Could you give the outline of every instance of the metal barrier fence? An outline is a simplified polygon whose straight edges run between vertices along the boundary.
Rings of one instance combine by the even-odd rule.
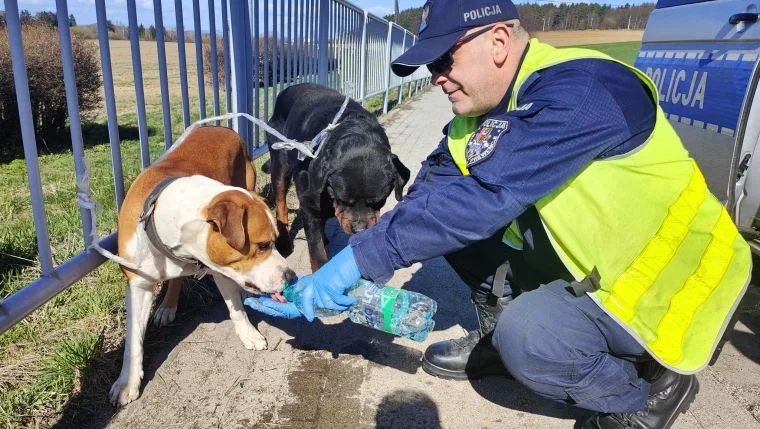
[[[406,78],[398,78],[390,72],[390,61],[414,44],[416,37],[402,28],[373,15],[343,0],[223,0],[218,23],[214,0],[207,1],[210,58],[217,58],[217,41],[222,40],[225,84],[220,86],[217,61],[211,61],[210,106],[207,106],[202,50],[201,7],[199,0],[192,0],[199,117],[204,118],[209,107],[215,115],[228,112],[244,112],[265,120],[271,115],[277,94],[290,85],[305,82],[316,82],[331,86],[359,101],[365,101],[374,96],[383,96],[383,112],[387,112],[389,103],[398,102],[429,82],[429,73],[423,68]],[[42,190],[17,0],[5,0],[6,20],[37,245],[41,276],[0,302],[0,334],[103,263],[105,258],[88,248],[93,244],[94,227],[90,213],[80,201],[81,229],[85,247],[81,253],[55,267],[53,262]],[[105,0],[95,0],[98,37],[114,183],[113,191],[117,209],[121,206],[125,192],[114,84]],[[78,183],[88,183],[71,40],[68,23],[69,15],[67,0],[55,0],[76,178]],[[142,168],[150,164],[145,96],[135,0],[126,0]],[[153,0],[165,148],[172,146],[172,128],[164,21],[161,0]],[[192,123],[184,33],[183,0],[174,0],[181,93],[182,125],[185,129]],[[254,158],[268,151],[259,132],[254,132],[249,122],[242,119],[231,124],[245,139]],[[116,233],[99,240],[100,247],[116,252]],[[389,100],[393,88],[397,88],[397,100]],[[221,106],[223,94],[227,106]]]

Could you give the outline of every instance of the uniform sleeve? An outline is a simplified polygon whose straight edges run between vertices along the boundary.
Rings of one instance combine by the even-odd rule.
[[[440,142],[437,148],[423,161],[420,169],[415,179],[409,188],[403,200],[410,201],[419,197],[451,180],[461,176],[461,173],[455,164],[447,147],[447,140],[445,136]]]
[[[362,275],[375,281],[386,282],[396,269],[409,266],[413,263],[444,255],[491,236],[518,216],[528,207],[575,175],[593,159],[623,144],[631,138],[631,133],[619,105],[605,86],[588,69],[560,68],[535,80],[521,97],[517,108],[504,114],[486,116],[500,123],[508,122],[507,130],[500,134],[492,150],[468,155],[470,175],[446,176],[415,197],[415,189],[410,190],[410,196],[381,218],[377,225],[351,237],[350,241]],[[421,182],[418,175],[415,186]]]

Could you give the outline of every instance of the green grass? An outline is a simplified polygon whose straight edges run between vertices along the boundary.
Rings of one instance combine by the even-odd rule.
[[[121,346],[123,331],[125,280],[115,264],[108,262],[57,296],[0,336],[0,417],[1,427],[29,424],[41,415],[56,412],[72,392],[76,376],[94,356],[102,356],[108,351]],[[4,298],[32,281],[40,275],[24,160],[18,159],[0,166],[0,227],[0,297]],[[77,203],[72,152],[39,155],[39,160],[50,241],[55,264],[60,264],[83,250],[80,215]],[[113,191],[113,177],[107,127],[103,124],[87,124],[83,131],[90,174],[90,183],[93,196],[99,205],[97,215],[99,236],[103,237],[115,231],[117,216]],[[124,178],[127,186],[141,171],[140,153],[135,113],[120,116],[121,152]],[[150,158],[154,160],[164,152],[162,115],[156,113],[148,115]],[[180,105],[172,107],[173,137],[177,138],[181,132],[182,116]],[[93,332],[102,331],[96,342]],[[191,120],[197,120],[197,109]]]
[[[53,411],[61,406],[72,390],[76,376],[85,366],[90,357],[104,354],[104,344],[116,345],[123,336],[122,328],[109,330],[107,341],[92,341],[92,333],[104,326],[119,327],[124,315],[124,279],[115,264],[106,264],[57,296],[0,337],[0,358],[4,363],[0,373],[0,426],[27,424],[44,410]],[[0,257],[15,263],[3,266],[0,276],[0,293],[4,298],[39,276],[33,223],[30,212],[24,160],[15,160],[0,167],[0,184],[5,191],[0,195]],[[72,153],[40,155],[40,167],[51,247],[56,265],[83,251],[80,214],[77,206]],[[114,231],[116,219],[109,146],[96,135],[89,137],[86,155],[89,162],[92,193],[100,205],[98,212],[98,233],[102,237]],[[139,144],[133,140],[123,140],[121,147],[125,179],[129,184],[140,171]],[[161,137],[154,135],[151,139],[151,151],[154,158],[162,153]],[[128,114],[120,121],[129,126],[130,119]],[[156,127],[156,118],[151,118],[151,127]]]
[[[64,404],[76,394],[83,377],[94,392],[92,401],[102,407],[108,390],[118,374],[124,331],[126,281],[115,263],[106,263],[57,296],[0,336],[0,427],[35,426],[60,417]],[[17,159],[0,165],[0,260],[0,298],[4,298],[39,277],[40,271],[24,159]],[[39,155],[39,161],[50,240],[55,266],[83,251],[80,214],[77,206],[73,156],[69,150]],[[83,130],[93,198],[99,203],[97,215],[99,237],[115,232],[117,216],[113,190],[113,177],[106,122],[84,124]],[[126,189],[141,170],[136,114],[123,114],[119,118],[123,172]],[[156,160],[164,151],[162,115],[157,107],[147,117],[151,160]],[[182,133],[182,106],[175,103],[172,107],[173,140]],[[370,98],[364,103],[368,110],[382,112],[383,95]],[[185,309],[193,308],[193,299],[207,301],[209,296],[197,291],[189,293],[191,302]],[[197,100],[191,100],[191,122],[198,119]],[[268,181],[268,177],[260,175],[257,182],[260,190]],[[391,91],[391,106],[397,101],[397,91]],[[256,161],[259,166],[266,159],[266,155]],[[93,407],[92,402],[76,406]],[[274,100],[270,93],[270,110]]]
[[[35,410],[43,409],[52,404],[59,404],[66,400],[69,394],[75,387],[80,371],[102,352],[104,336],[88,332],[82,332],[81,334],[57,340],[49,350],[38,362],[38,367],[31,382],[22,389],[4,389],[0,395],[0,422],[5,426],[13,426],[22,424],[34,415]]]
[[[604,53],[629,65],[633,65],[637,54],[641,46],[641,41],[632,41],[630,42],[625,42],[601,44],[579,45],[573,47],[586,48],[597,50]]]

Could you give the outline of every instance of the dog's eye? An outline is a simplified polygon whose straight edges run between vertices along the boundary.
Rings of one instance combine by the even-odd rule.
[[[261,251],[265,251],[270,249],[271,247],[271,242],[266,242],[268,243],[260,243],[257,245],[259,250]]]
[[[385,204],[385,200],[383,200],[381,201],[373,202],[369,201],[366,203],[368,207],[369,207],[372,209],[377,211],[381,209]]]

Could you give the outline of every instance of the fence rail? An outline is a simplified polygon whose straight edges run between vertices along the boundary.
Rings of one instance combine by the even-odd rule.
[[[371,14],[344,0],[225,0],[221,2],[221,15],[216,13],[214,0],[208,0],[204,16],[199,0],[174,0],[181,94],[182,128],[191,124],[191,97],[188,80],[183,7],[191,9],[196,59],[198,114],[201,119],[206,118],[207,102],[203,49],[204,32],[209,38],[211,81],[209,98],[214,115],[230,112],[244,112],[265,120],[271,115],[277,94],[291,85],[304,82],[316,82],[330,86],[361,102],[381,95],[383,112],[429,82],[429,73],[423,68],[406,78],[395,77],[390,71],[390,61],[415,43],[416,37],[401,27]],[[24,55],[18,0],[5,0],[6,18],[22,136],[41,276],[0,302],[0,333],[4,332],[36,309],[102,264],[106,259],[90,249],[96,237],[93,219],[80,198],[80,212],[84,250],[58,266],[54,265],[46,216]],[[124,198],[125,188],[118,125],[119,113],[136,113],[142,169],[150,164],[144,80],[135,0],[126,0],[136,112],[119,112],[116,103],[105,0],[95,0],[100,57],[113,176],[113,193],[117,210]],[[84,192],[89,191],[69,24],[68,0],[55,0],[76,180]],[[172,144],[172,127],[164,20],[161,0],[153,0],[164,143],[167,150]],[[260,133],[253,130],[250,123],[242,119],[227,123],[243,136],[254,158],[268,151]],[[97,241],[104,248],[115,253],[116,233]],[[219,80],[217,43],[221,39],[225,84]],[[208,31],[201,30],[201,16],[208,19]],[[389,99],[394,88],[398,90],[396,100]]]

